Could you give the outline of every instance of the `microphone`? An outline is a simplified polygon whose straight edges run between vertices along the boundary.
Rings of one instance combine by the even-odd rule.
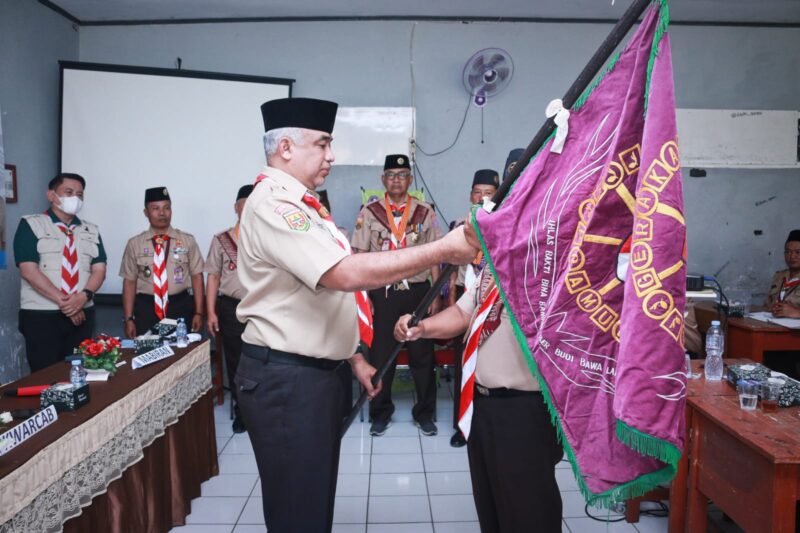
[[[14,389],[4,391],[4,396],[9,397],[18,397],[39,396],[43,391],[52,385],[36,385],[34,386],[21,387]]]

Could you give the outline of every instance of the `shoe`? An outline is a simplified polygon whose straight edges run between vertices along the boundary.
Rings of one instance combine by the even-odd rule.
[[[234,419],[232,426],[232,431],[236,434],[240,434],[246,432],[246,427],[244,422],[241,417],[237,415]]]
[[[465,446],[467,442],[463,435],[461,431],[456,431],[450,439],[450,443],[451,447],[459,448]]]
[[[420,421],[414,422],[420,429],[423,434],[427,436],[433,436],[438,434],[438,427],[430,420],[419,422]]]
[[[388,428],[391,424],[391,419],[384,421],[373,421],[370,428],[370,435],[376,437],[383,436]]]

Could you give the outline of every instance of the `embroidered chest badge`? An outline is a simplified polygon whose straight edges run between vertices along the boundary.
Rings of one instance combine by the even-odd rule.
[[[295,231],[308,231],[311,225],[309,219],[303,211],[296,207],[290,204],[282,204],[275,208],[275,212],[283,218],[291,229]]]

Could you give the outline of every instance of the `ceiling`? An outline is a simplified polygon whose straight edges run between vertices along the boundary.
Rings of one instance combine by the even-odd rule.
[[[38,0],[80,24],[90,25],[119,23],[182,22],[211,19],[217,21],[242,19],[327,18],[436,18],[441,17],[453,19],[561,19],[606,20],[617,19],[633,0],[530,0],[404,0],[350,0],[346,1],[314,0]],[[800,0],[670,0],[671,20],[678,23],[715,23],[800,25]]]

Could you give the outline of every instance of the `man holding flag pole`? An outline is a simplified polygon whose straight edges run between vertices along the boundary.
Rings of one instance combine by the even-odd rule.
[[[543,516],[521,520],[520,506],[531,506],[531,499],[510,502],[503,489],[510,472],[482,452],[486,445],[497,446],[505,437],[515,440],[520,453],[502,460],[522,464],[537,463],[541,479],[550,478],[552,458],[525,442],[525,432],[509,433],[510,424],[521,422],[482,409],[482,404],[532,396],[530,384],[485,383],[502,370],[497,349],[492,346],[504,323],[514,331],[522,360],[541,391],[541,398],[569,459],[581,490],[590,504],[604,506],[637,496],[672,478],[684,446],[685,376],[683,372],[683,311],[685,296],[685,234],[669,37],[667,1],[635,1],[572,88],[594,76],[590,66],[615,37],[620,39],[649,2],[652,7],[623,51],[611,60],[606,72],[587,89],[548,106],[547,114],[558,128],[543,144],[535,138],[522,157],[514,190],[494,213],[478,211],[473,220],[490,267],[473,290],[478,295],[471,310],[468,300],[418,324],[403,316],[395,329],[398,339],[454,333],[470,325],[464,361],[460,426],[467,437],[474,491],[482,531],[526,531]],[[629,268],[617,270],[619,248],[630,238]],[[525,428],[541,425],[541,413],[525,418]],[[495,199],[499,203],[511,184],[505,182]],[[548,532],[558,526],[548,515]],[[503,453],[515,444],[503,443]]]

